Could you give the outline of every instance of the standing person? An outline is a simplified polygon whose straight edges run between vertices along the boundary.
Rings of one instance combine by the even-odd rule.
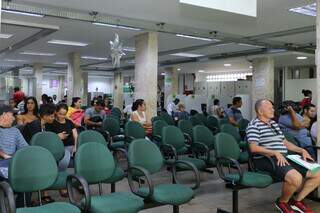
[[[238,126],[238,122],[243,118],[241,111],[239,109],[242,105],[242,101],[241,97],[234,97],[233,100],[232,106],[226,110],[226,114],[228,118],[229,122],[230,123],[235,126],[237,127]]]
[[[38,105],[37,101],[35,97],[29,97],[27,98],[26,98],[24,106],[24,111],[22,114],[18,115],[17,116],[17,124],[20,125],[25,125],[32,122],[33,121],[37,119],[38,119]]]
[[[71,106],[69,106],[67,114],[67,116],[77,127],[81,126],[84,116],[84,111],[81,107],[82,103],[82,99],[79,97],[73,97],[72,100]]]
[[[186,121],[189,117],[189,115],[187,111],[186,113],[185,107],[184,105],[180,103],[178,106],[178,111],[174,113],[174,120],[177,121],[184,119],[186,119]]]
[[[20,103],[24,99],[25,95],[23,91],[21,91],[19,87],[15,87],[14,90],[13,99],[15,100],[16,104]]]
[[[102,99],[97,99],[93,101],[93,106],[89,108],[85,111],[84,122],[86,125],[88,129],[94,129],[98,130],[101,129],[103,121],[106,115],[105,111],[104,110],[104,103]]]
[[[167,113],[171,116],[173,116],[174,113],[177,109],[177,105],[179,104],[180,100],[181,99],[175,98],[174,100],[168,103],[167,108]]]
[[[52,97],[53,101],[54,104],[58,104],[57,95],[54,94]]]
[[[111,113],[111,109],[109,97],[106,96],[104,99],[104,106],[105,104],[104,111],[107,113],[105,114],[110,114]]]
[[[216,117],[217,118],[223,118],[224,116],[224,111],[222,107],[220,107],[220,100],[216,99],[214,99],[213,104],[211,108],[211,115]]]
[[[306,104],[311,104],[312,98],[312,92],[311,90],[303,89],[302,92],[304,96],[304,97],[300,103],[300,107],[303,109]]]
[[[149,130],[151,127],[152,126],[150,122],[149,123],[146,114],[146,105],[143,99],[138,99],[133,103],[132,110],[133,111],[131,115],[131,120],[134,121],[138,122],[147,130]]]

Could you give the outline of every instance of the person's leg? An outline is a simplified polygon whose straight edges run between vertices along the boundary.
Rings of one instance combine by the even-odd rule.
[[[66,171],[66,169],[67,169],[70,162],[71,155],[69,151],[66,148],[65,150],[65,154],[63,158],[59,161],[58,165],[59,171]]]
[[[280,202],[284,202],[287,203],[300,186],[302,183],[303,178],[301,174],[296,170],[294,169],[292,169],[286,173],[284,180],[284,184],[283,182],[281,197],[279,198]]]
[[[302,189],[299,193],[296,198],[296,201],[302,201],[307,195],[313,191],[318,187],[320,186],[320,172],[314,173],[308,171],[306,175],[306,179],[304,185],[303,183]]]

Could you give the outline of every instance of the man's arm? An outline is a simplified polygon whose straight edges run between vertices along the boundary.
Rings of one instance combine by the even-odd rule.
[[[84,123],[88,126],[97,126],[101,125],[101,122],[95,122],[91,121],[89,116],[85,116],[84,119]]]
[[[302,122],[299,120],[297,115],[293,108],[290,105],[288,108],[288,111],[292,120],[293,128],[297,130],[299,130],[305,128],[304,123],[305,122]]]
[[[0,157],[3,159],[8,159],[12,157],[1,150],[0,151]]]
[[[18,150],[24,147],[28,146],[28,144],[18,129],[17,128],[16,138],[17,136],[16,141],[16,142],[17,150]]]
[[[307,161],[308,159],[312,161],[314,161],[314,160],[306,150],[302,148],[297,146],[290,142],[285,139],[284,142],[284,143],[288,150],[290,150],[290,151],[298,153],[302,155],[303,159]]]
[[[267,155],[271,157],[275,157],[277,160],[277,164],[278,166],[282,166],[289,165],[289,164],[286,158],[279,152],[271,150],[268,149],[260,146],[256,143],[253,142],[249,144],[250,150],[253,153],[259,153]]]

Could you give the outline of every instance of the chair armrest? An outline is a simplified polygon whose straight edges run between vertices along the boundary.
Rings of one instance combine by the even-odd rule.
[[[67,177],[67,190],[70,203],[71,203],[76,206],[80,209],[85,212],[87,212],[90,210],[91,206],[91,200],[88,183],[87,182],[84,178],[80,176],[75,174],[72,174]],[[75,199],[74,198],[73,187],[78,186],[79,182],[82,187],[84,192],[84,202],[77,203]],[[76,180],[77,184],[73,184],[72,180]]]
[[[228,166],[232,166],[236,168],[240,177],[240,181],[241,180],[243,176],[243,172],[239,163],[237,160],[227,157],[221,157],[217,158],[217,168],[220,178],[227,182],[233,181],[232,182],[235,180],[231,180],[225,176],[225,172],[223,171],[223,167],[227,165],[225,164],[228,164]]]
[[[107,140],[108,145],[112,145],[111,144],[113,141],[110,133],[106,130],[105,131],[106,136],[107,134],[108,142]]]
[[[183,133],[185,140],[187,140],[188,143],[186,144],[192,145],[192,139],[190,135],[186,133]]]
[[[160,150],[166,160],[171,159],[175,159],[175,162],[178,158],[177,152],[175,148],[176,147],[171,146],[173,145],[167,144],[164,144],[160,145]]]
[[[127,179],[128,179],[129,186],[132,192],[133,193],[148,200],[152,200],[152,199],[154,188],[152,180],[148,171],[142,167],[138,166],[129,166],[128,171],[128,175]],[[143,195],[137,192],[134,188],[134,177],[143,177],[141,176],[145,177],[148,185],[148,195]],[[138,171],[138,174],[133,174],[134,169],[135,170]]]
[[[201,155],[205,155],[204,156],[206,155],[206,162],[209,162],[210,160],[210,150],[207,145],[204,144],[199,142],[193,142],[191,146],[191,150],[193,155],[198,158],[200,154]]]
[[[272,166],[272,170],[275,171],[276,167],[276,166],[273,159],[269,156],[261,153],[251,153],[250,155],[251,157],[249,159],[249,163],[250,169],[254,170],[252,171],[257,171],[256,167],[255,169],[254,160],[255,160],[263,158],[266,158],[271,165]]]
[[[0,208],[1,212],[6,213],[15,213],[16,211],[14,194],[12,189],[9,183],[4,181],[2,182],[0,182]],[[8,209],[7,207],[8,205]]]
[[[120,141],[125,139],[125,136],[121,134],[117,135],[116,135],[112,137],[112,139],[115,143],[115,141]]]
[[[179,183],[178,179],[177,178],[177,173],[176,166],[179,164],[184,164],[191,168],[192,172],[193,171],[195,179],[195,185],[192,187],[190,187],[194,190],[197,189],[200,185],[200,175],[198,170],[195,166],[195,165],[189,162],[181,160],[177,160],[172,166],[172,170],[173,178],[174,183]]]

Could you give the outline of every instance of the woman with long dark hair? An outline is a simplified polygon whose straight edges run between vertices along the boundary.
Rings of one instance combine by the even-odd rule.
[[[82,108],[81,110],[82,100],[80,97],[74,97],[73,96],[71,105],[68,109],[67,117],[77,126],[81,126],[81,123],[84,117],[84,111]]]
[[[26,98],[24,106],[24,112],[21,114],[17,116],[17,124],[20,125],[25,125],[32,122],[33,121],[37,119],[38,119],[38,105],[37,101],[35,97],[30,97]]]
[[[132,111],[133,111],[131,115],[131,120],[134,121],[138,122],[145,128],[147,132],[151,131],[151,128],[152,126],[148,119],[146,115],[146,105],[143,99],[138,99],[133,103],[132,107]]]

